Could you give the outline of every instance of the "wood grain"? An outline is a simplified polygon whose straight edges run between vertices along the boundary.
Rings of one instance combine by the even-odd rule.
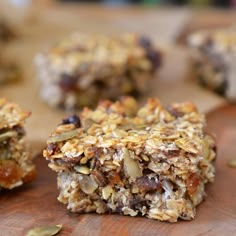
[[[28,229],[35,226],[50,224],[63,224],[63,231],[58,235],[84,236],[127,235],[137,236],[146,235],[169,235],[174,236],[181,235],[191,235],[195,236],[206,235],[212,236],[223,235],[231,236],[235,235],[236,229],[236,190],[235,186],[236,174],[236,170],[227,166],[227,161],[236,157],[236,106],[228,105],[210,112],[207,116],[209,130],[217,135],[218,147],[218,155],[216,165],[217,174],[215,184],[210,184],[207,188],[207,198],[198,208],[195,220],[188,222],[181,221],[174,224],[160,222],[139,217],[133,217],[115,215],[77,214],[68,212],[65,206],[59,203],[56,198],[58,194],[56,187],[56,176],[47,166],[46,162],[40,155],[36,158],[36,162],[38,170],[38,177],[36,181],[29,185],[21,187],[12,191],[2,191],[0,197],[0,236],[23,236]]]

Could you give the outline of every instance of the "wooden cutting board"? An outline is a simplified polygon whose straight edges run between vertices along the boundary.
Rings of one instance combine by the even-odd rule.
[[[208,129],[217,135],[218,145],[218,156],[216,162],[216,179],[214,183],[207,186],[207,198],[197,209],[197,213],[196,217],[193,221],[187,222],[181,221],[177,223],[165,223],[140,217],[134,217],[115,215],[79,214],[68,212],[65,205],[60,204],[57,200],[58,191],[56,188],[56,176],[47,166],[46,162],[39,154],[36,159],[38,173],[38,178],[34,183],[9,191],[3,191],[0,196],[0,236],[23,236],[31,227],[50,224],[54,225],[59,224],[63,224],[63,229],[59,235],[82,236],[103,236],[108,235],[137,236],[162,235],[181,236],[185,235],[198,236],[203,235],[214,236],[223,235],[232,236],[236,234],[236,190],[235,186],[236,176],[236,170],[227,166],[227,162],[231,159],[236,158],[236,106],[228,105],[217,109],[207,114]]]

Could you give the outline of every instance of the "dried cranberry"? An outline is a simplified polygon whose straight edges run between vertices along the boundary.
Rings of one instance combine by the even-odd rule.
[[[76,128],[80,128],[81,126],[81,122],[79,116],[78,116],[74,114],[74,115],[71,116],[67,118],[62,120],[62,124],[74,124]]]
[[[197,192],[199,185],[201,182],[201,178],[199,174],[195,173],[191,173],[186,180],[186,184],[188,193],[191,195],[195,194]]]

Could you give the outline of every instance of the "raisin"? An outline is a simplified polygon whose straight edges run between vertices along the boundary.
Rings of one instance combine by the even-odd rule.
[[[56,144],[52,143],[49,143],[47,147],[47,150],[50,155],[52,155],[54,153],[56,153],[54,152],[58,149]]]
[[[72,76],[65,74],[64,73],[61,77],[60,82],[59,80],[59,85],[61,89],[65,92],[69,92],[76,89],[77,85],[77,79]]]
[[[130,208],[134,210],[138,210],[142,209],[143,206],[146,206],[147,208],[148,205],[146,200],[136,197],[136,198],[131,199],[129,202]]]
[[[180,117],[184,116],[184,112],[179,111],[178,109],[170,105],[169,104],[166,108],[168,112],[172,115],[177,118]]]
[[[70,116],[67,118],[62,120],[62,124],[74,124],[76,128],[80,128],[81,126],[81,122],[79,116],[78,116],[74,114],[75,115]]]
[[[190,174],[186,181],[186,183],[187,189],[189,194],[191,195],[195,194],[201,181],[201,177],[196,173],[191,173],[193,174]]]
[[[140,190],[145,192],[152,191],[160,190],[161,188],[161,184],[157,179],[153,177],[149,178],[148,176],[143,176],[141,177],[136,180],[136,184],[137,186]]]
[[[113,186],[118,184],[123,186],[123,184],[120,177],[119,173],[114,171],[110,171],[107,176],[107,180],[108,179],[110,184]]]
[[[151,48],[152,49],[148,49],[146,53],[147,57],[151,62],[154,68],[158,68],[161,64],[161,57],[160,53],[155,50]]]
[[[141,36],[138,41],[140,46],[146,49],[150,48],[151,46],[152,48],[152,44],[150,40],[150,39],[144,36]]]

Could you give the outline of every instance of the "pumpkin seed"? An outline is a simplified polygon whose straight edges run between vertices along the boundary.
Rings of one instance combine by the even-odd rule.
[[[9,131],[7,132],[6,132],[2,134],[0,134],[0,141],[3,141],[7,139],[18,135],[17,134],[15,131]]]
[[[136,160],[132,159],[127,148],[123,148],[124,158],[124,167],[125,171],[129,177],[134,178],[140,177],[142,176],[142,172]]]
[[[48,140],[49,143],[61,142],[75,137],[78,136],[78,130],[76,129],[74,130],[73,130],[66,132],[50,137]]]
[[[51,226],[48,225],[46,226],[35,227],[28,231],[26,235],[27,236],[53,236],[60,232],[61,228],[62,230],[62,225],[59,225]]]
[[[233,160],[228,161],[228,166],[234,168],[236,168],[236,159],[231,159]]]

